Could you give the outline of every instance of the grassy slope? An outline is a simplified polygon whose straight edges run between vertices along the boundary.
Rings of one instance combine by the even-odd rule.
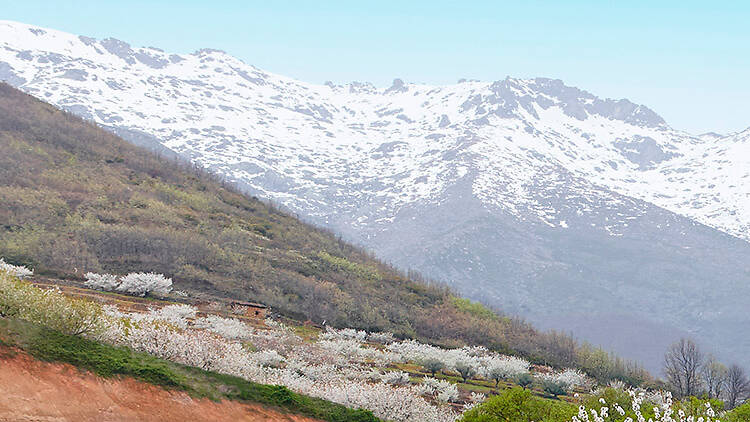
[[[149,271],[161,272],[173,278],[177,289],[199,291],[213,295],[264,302],[289,317],[375,331],[388,330],[399,336],[414,337],[443,345],[480,344],[502,351],[515,351],[537,361],[562,365],[576,365],[576,345],[566,337],[542,335],[523,322],[499,316],[455,298],[448,291],[409,280],[399,272],[327,232],[312,227],[253,198],[241,194],[208,175],[181,164],[170,162],[4,84],[0,88],[0,257],[35,268],[37,273],[72,278],[86,271],[112,272]]]
[[[103,377],[125,375],[152,384],[185,391],[196,397],[207,397],[215,400],[226,399],[246,401],[278,407],[284,410],[332,422],[361,421],[379,421],[368,411],[350,409],[324,400],[312,398],[294,393],[284,387],[258,384],[231,376],[209,372],[159,359],[123,348],[118,348],[78,337],[65,335],[58,332],[19,320],[0,318],[0,345],[21,348],[40,360],[63,362],[89,370]]]

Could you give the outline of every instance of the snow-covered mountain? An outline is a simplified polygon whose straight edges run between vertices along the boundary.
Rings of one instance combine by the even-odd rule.
[[[712,341],[729,357],[750,356],[750,340],[727,339],[730,332],[750,323],[741,295],[750,295],[750,182],[750,129],[736,134],[695,136],[673,129],[651,109],[625,100],[602,99],[554,79],[506,79],[493,82],[462,81],[445,87],[411,84],[395,79],[391,87],[381,88],[365,83],[315,85],[265,72],[218,50],[202,50],[186,55],[167,53],[155,48],[136,48],[116,39],[99,40],[12,22],[0,22],[0,78],[38,97],[113,130],[130,141],[188,158],[235,182],[248,191],[281,204],[309,220],[332,228],[397,264],[451,283],[464,293],[524,315],[544,326],[575,330],[576,334],[654,363],[675,335],[688,331]],[[641,344],[617,344],[611,332],[601,330],[604,321],[624,321],[621,328],[638,327]]]

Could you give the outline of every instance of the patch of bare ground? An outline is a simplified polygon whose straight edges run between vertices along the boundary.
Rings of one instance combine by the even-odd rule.
[[[12,351],[6,348],[0,348],[0,400],[0,421],[79,422],[137,421],[180,422],[252,421],[269,422],[320,422],[315,419],[289,414],[259,405],[226,400],[215,402],[208,399],[196,399],[183,392],[167,390],[128,378],[101,378],[67,364],[41,362],[22,352]]]

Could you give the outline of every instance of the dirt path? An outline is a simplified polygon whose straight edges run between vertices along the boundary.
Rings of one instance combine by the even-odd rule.
[[[78,422],[141,421],[208,422],[229,421],[290,422],[321,422],[314,419],[293,415],[287,415],[273,409],[231,401],[213,402],[207,399],[194,399],[185,393],[166,390],[128,378],[106,379],[81,371],[71,365],[41,362],[23,353],[17,353],[12,357],[0,349],[0,421]]]

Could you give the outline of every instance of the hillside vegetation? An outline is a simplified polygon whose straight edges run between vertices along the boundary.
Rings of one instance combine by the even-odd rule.
[[[483,306],[458,299],[444,288],[415,281],[328,232],[313,227],[254,198],[250,198],[197,169],[156,156],[82,120],[2,84],[0,88],[0,254],[9,262],[33,267],[37,274],[78,280],[85,271],[121,273],[132,271],[155,271],[173,277],[176,289],[222,297],[260,301],[281,313],[297,319],[374,331],[391,331],[399,337],[411,337],[449,346],[467,343],[524,355],[534,361],[561,366],[578,366],[601,380],[620,378],[636,384],[649,377],[639,367],[617,360],[601,350],[580,346],[569,337],[555,333],[540,333],[522,321],[488,311]]]

